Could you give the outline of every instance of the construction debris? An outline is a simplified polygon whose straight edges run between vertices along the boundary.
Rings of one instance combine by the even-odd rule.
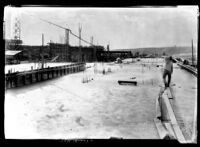
[[[121,85],[129,85],[129,84],[137,86],[135,85],[137,85],[137,81],[124,81],[120,80],[117,82]]]

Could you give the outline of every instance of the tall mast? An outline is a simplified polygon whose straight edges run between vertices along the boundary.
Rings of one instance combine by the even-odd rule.
[[[194,61],[193,48],[193,38],[192,40],[192,65],[194,65]]]

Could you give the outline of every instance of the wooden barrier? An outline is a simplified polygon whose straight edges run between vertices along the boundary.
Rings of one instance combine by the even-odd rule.
[[[178,65],[182,68],[188,71],[197,77],[197,70],[196,70],[188,65],[180,64],[182,63],[177,63],[177,65]]]
[[[77,63],[73,64],[61,66],[41,69],[35,69],[34,71],[32,67],[30,71],[22,72],[11,73],[11,71],[9,71],[9,73],[5,75],[5,88],[7,89],[22,86],[33,83],[42,81],[69,74],[82,71],[85,70],[85,63]]]
[[[161,89],[159,95],[159,102],[157,99],[156,103],[156,107],[158,107],[160,103],[160,108],[161,109],[156,108],[156,117],[157,121],[154,120],[155,123],[159,134],[161,139],[163,139],[164,135],[165,137],[167,133],[168,135],[169,133],[170,139],[176,139],[180,142],[182,143],[186,143],[185,137],[183,135],[175,117],[173,110],[169,101],[169,99],[173,100],[173,96],[170,90],[171,89],[165,89],[165,90],[163,93]],[[165,126],[166,130],[163,130],[162,126]],[[160,117],[161,119],[159,123],[158,120],[160,119],[158,119]],[[167,130],[168,133],[164,132]],[[160,109],[161,114],[159,112]],[[159,124],[162,123],[163,125]],[[170,91],[170,95],[169,93]],[[160,116],[161,115],[161,117]]]
[[[159,119],[155,118],[154,121],[155,124],[158,131],[158,132],[160,139],[165,139],[169,138],[169,133],[168,132],[162,124],[162,123]]]

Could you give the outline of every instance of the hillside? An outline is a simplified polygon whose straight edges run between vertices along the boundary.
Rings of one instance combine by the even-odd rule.
[[[154,47],[148,48],[143,48],[127,49],[113,49],[116,50],[131,51],[133,54],[134,56],[136,52],[139,52],[139,54],[154,54],[163,55],[163,53],[164,53],[168,55],[172,55],[185,54],[191,54],[192,50],[191,47],[177,47],[173,46],[175,47],[166,47],[152,48]],[[196,49],[194,47],[194,54],[196,53]]]

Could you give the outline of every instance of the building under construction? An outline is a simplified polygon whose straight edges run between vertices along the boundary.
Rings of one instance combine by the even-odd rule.
[[[82,62],[89,62],[96,61],[97,59],[97,52],[105,50],[103,46],[82,46],[81,48],[77,46],[72,46],[63,44],[55,43],[49,43],[49,57],[52,58],[57,57],[58,61],[62,61],[77,62],[81,61]]]
[[[38,61],[42,60],[42,56],[46,61],[51,61],[53,60],[57,62],[89,62],[96,61],[97,59],[97,53],[101,51],[104,51],[104,47],[102,46],[81,46],[81,48],[78,46],[72,46],[64,44],[58,43],[53,43],[51,42],[47,44],[49,45],[41,46],[34,46],[24,45],[20,45],[20,49],[22,52],[19,60],[24,61]],[[7,50],[14,50],[14,45],[10,44],[9,43],[9,48],[8,46]]]
[[[19,18],[16,17],[15,20],[14,31],[13,35],[14,35],[13,39],[5,39],[5,35],[4,34],[5,46],[5,50],[10,51],[10,50],[15,51],[21,51],[20,53],[20,57],[17,58],[18,61],[42,61],[47,60],[45,61],[67,62],[84,62],[103,61],[105,62],[112,61],[116,60],[118,57],[123,58],[128,58],[132,57],[132,56],[131,52],[123,51],[109,51],[109,45],[107,46],[107,50],[106,52],[103,46],[95,45],[93,43],[93,36],[91,36],[91,41],[89,42],[81,37],[82,26],[79,23],[79,29],[78,27],[79,34],[77,35],[73,33],[70,29],[56,24],[47,20],[45,20],[41,18],[39,18],[40,20],[56,27],[64,30],[65,32],[65,39],[64,43],[55,43],[50,40],[51,41],[47,44],[49,45],[44,45],[44,34],[42,34],[42,45],[38,46],[36,46],[22,45],[22,42],[20,34],[21,34],[21,24]],[[69,41],[70,35],[78,39],[80,45],[76,46],[71,46]],[[83,46],[82,47],[81,42],[83,42],[89,45],[90,46]],[[15,59],[14,58],[14,56],[9,56],[9,60]],[[6,61],[7,61],[7,57],[6,56]],[[5,31],[5,27],[4,25],[4,29]]]

